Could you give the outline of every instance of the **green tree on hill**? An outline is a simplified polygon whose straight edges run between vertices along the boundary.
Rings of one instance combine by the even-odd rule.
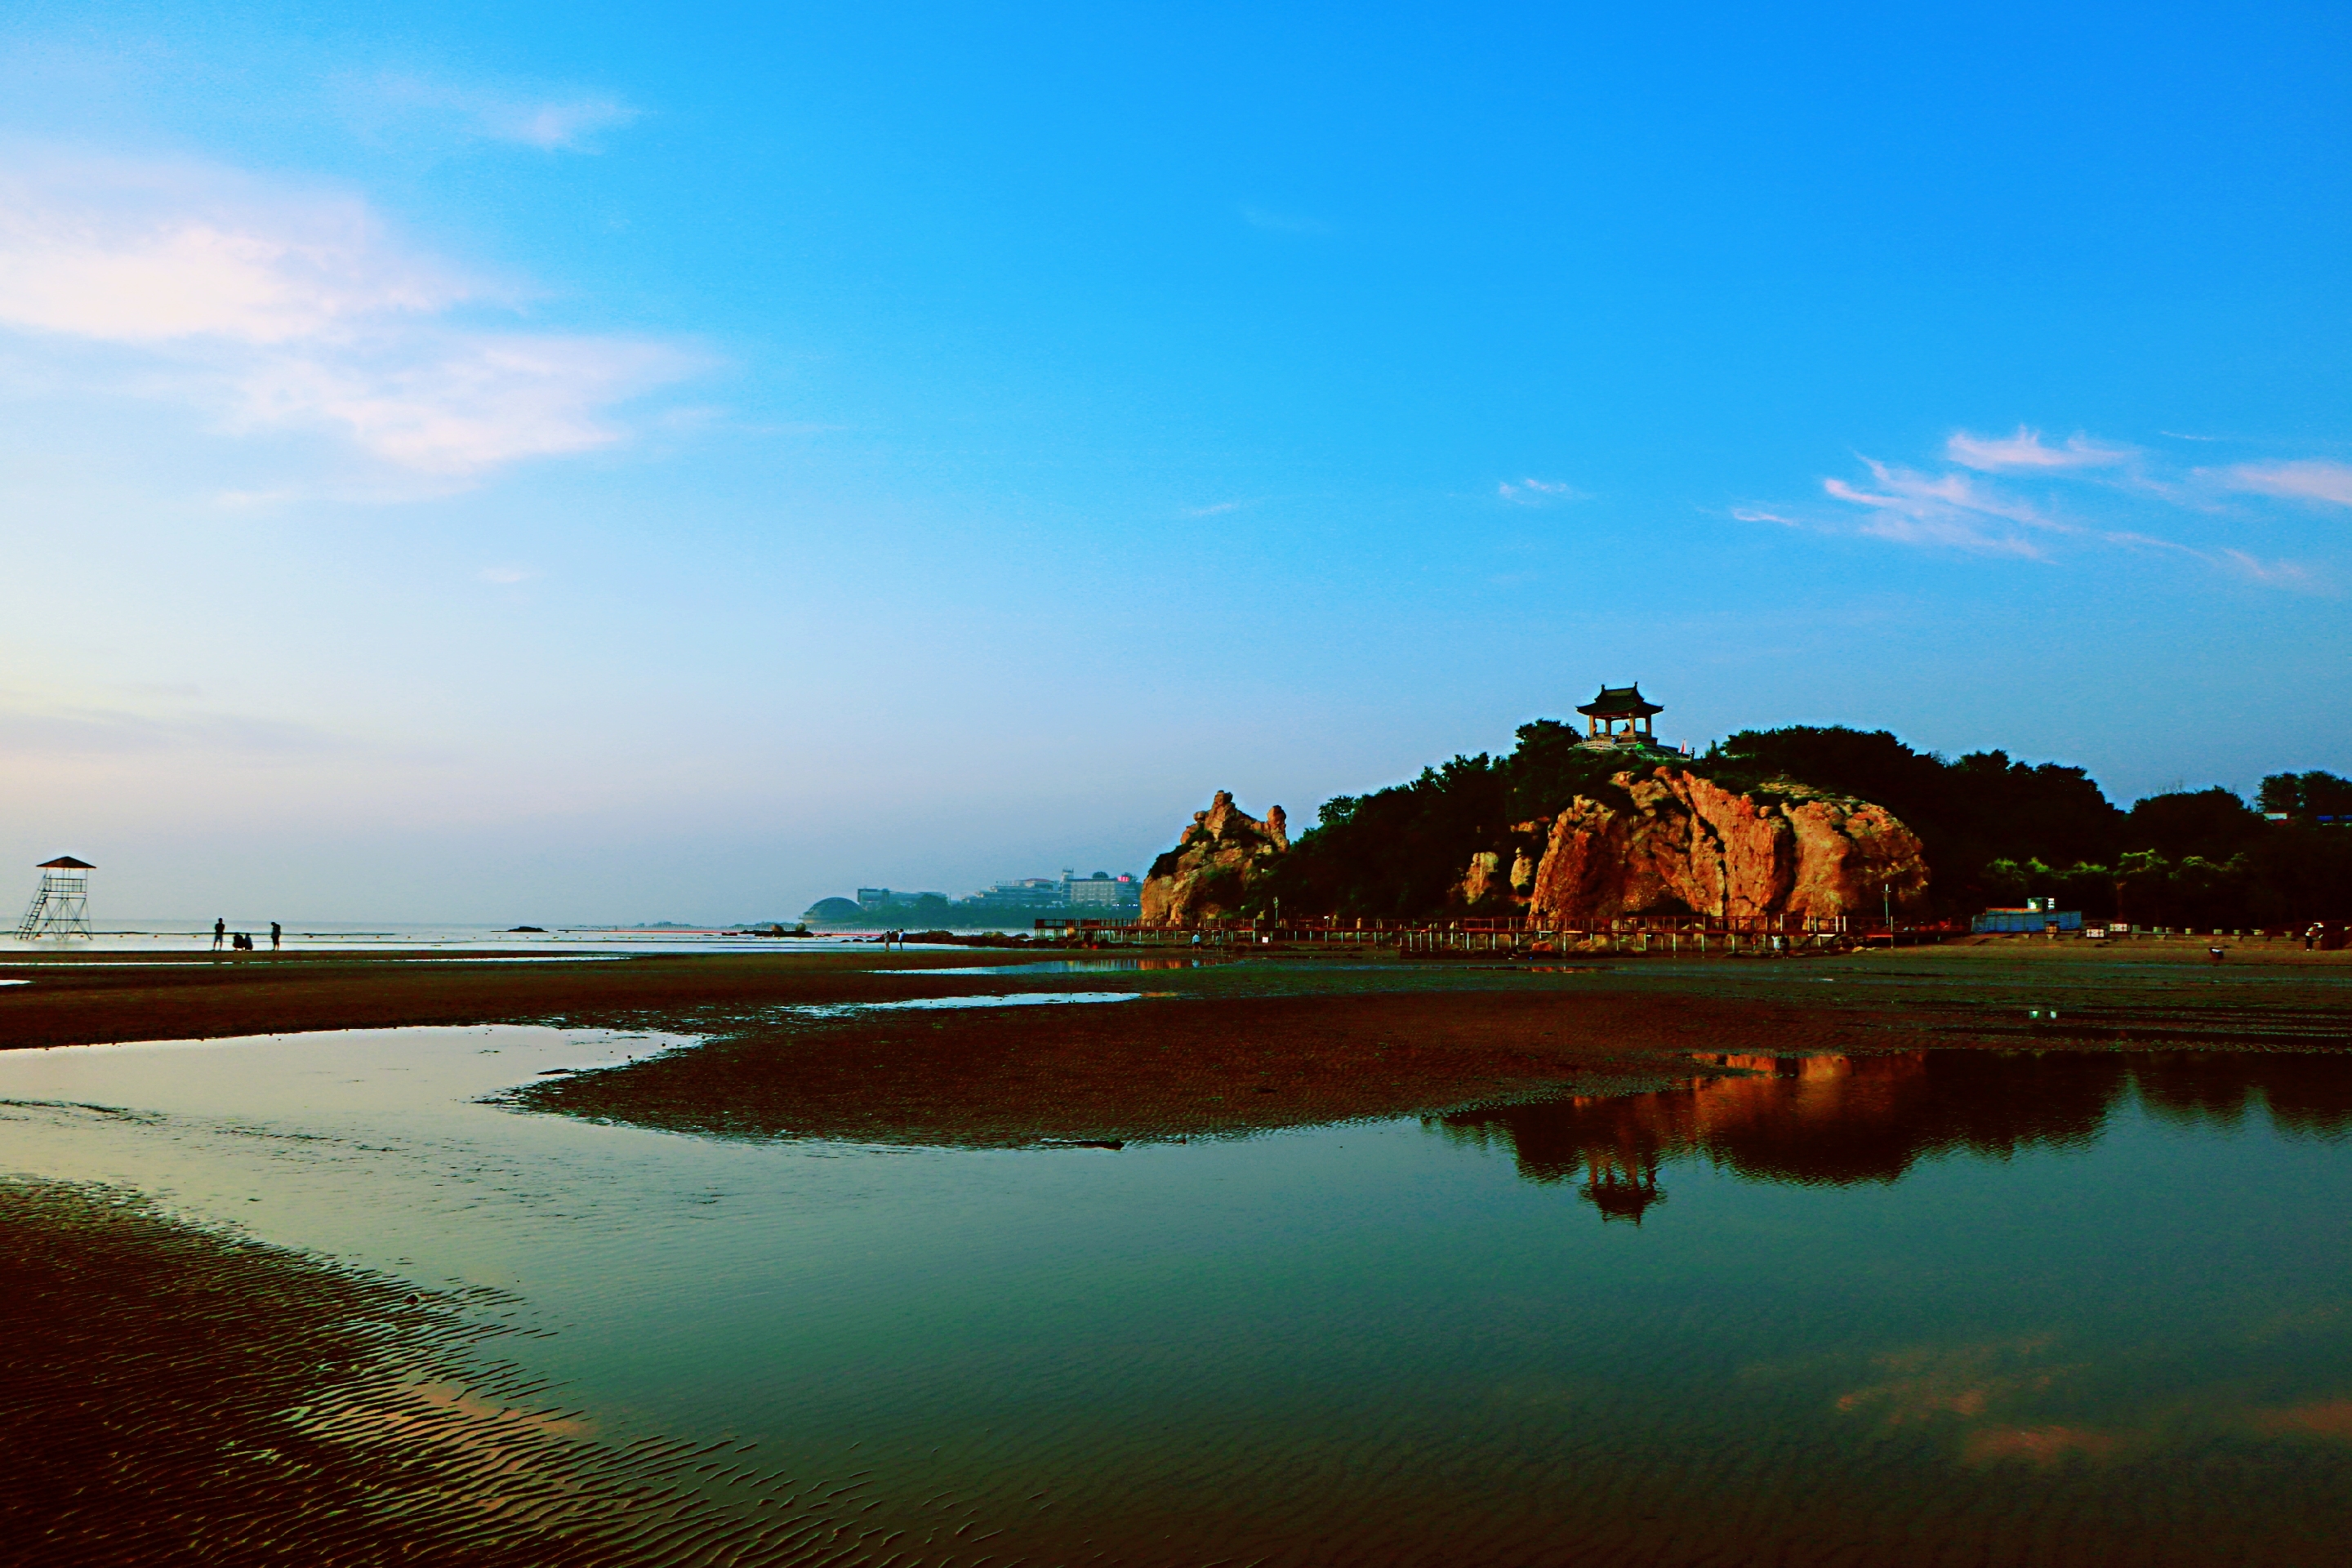
[[[2264,777],[2258,798],[2262,812],[2284,814],[2292,817],[2352,816],[2352,781],[2321,770],[2297,773],[2280,773]]]

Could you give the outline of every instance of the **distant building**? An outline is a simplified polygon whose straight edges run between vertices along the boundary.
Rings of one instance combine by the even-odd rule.
[[[1971,919],[1972,933],[2042,934],[2048,931],[2075,931],[2083,929],[2083,916],[2080,910],[2058,910],[2054,899],[2029,899],[2023,908],[1990,908]]]
[[[1140,879],[1132,874],[1097,873],[1083,879],[1067,868],[1059,878],[1027,878],[1001,881],[962,901],[961,907],[977,911],[1032,915],[1079,909],[1102,915],[1113,915],[1124,910],[1140,908]]]
[[[1130,873],[1115,877],[1099,870],[1087,879],[1071,879],[1065,884],[1066,902],[1072,909],[1113,910],[1128,907],[1140,907],[1140,881]]]
[[[945,893],[935,891],[911,892],[887,889],[859,888],[855,900],[860,908],[869,913],[885,911],[891,909],[912,907],[926,900],[948,901]]]
[[[981,910],[1013,913],[1058,910],[1066,902],[1063,882],[1057,879],[1030,878],[999,882],[964,900],[966,907]]]

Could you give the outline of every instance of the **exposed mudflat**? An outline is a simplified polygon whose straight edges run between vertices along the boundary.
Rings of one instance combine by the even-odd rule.
[[[131,1194],[83,1185],[22,1179],[0,1184],[0,1538],[10,1563],[462,1563],[531,1565],[662,1562],[708,1524],[707,1509],[671,1484],[709,1457],[683,1443],[609,1449],[585,1439],[591,1426],[498,1357],[495,1295],[423,1293],[402,1281],[168,1218]]]
[[[1420,963],[1277,954],[1199,967],[952,953],[658,956],[589,963],[332,957],[18,966],[0,995],[2,1043],[1,1079],[0,1316],[0,1539],[21,1563],[2338,1563],[2352,1541],[2336,1500],[2352,1480],[2352,1242],[2339,1197],[2352,1145],[2352,961],[2179,942],[2107,950],[1994,943],[1834,958]],[[77,1041],[234,1037],[219,1043],[69,1048]]]

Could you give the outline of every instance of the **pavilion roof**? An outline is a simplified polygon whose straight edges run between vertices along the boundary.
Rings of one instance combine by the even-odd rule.
[[[71,856],[64,856],[42,864],[36,868],[47,869],[58,869],[75,868],[87,869],[95,868],[92,864]]]
[[[1662,712],[1663,708],[1643,699],[1636,684],[1623,688],[1602,687],[1593,701],[1579,707],[1576,711],[1591,717],[1644,717]]]

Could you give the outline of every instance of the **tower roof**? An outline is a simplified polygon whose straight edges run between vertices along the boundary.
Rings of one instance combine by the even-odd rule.
[[[1637,683],[1624,688],[1602,687],[1593,701],[1577,708],[1578,712],[1594,718],[1648,717],[1663,711],[1662,706],[1648,701],[1640,694]]]
[[[71,856],[63,856],[50,861],[42,863],[36,868],[46,869],[61,869],[73,868],[87,869],[95,868],[92,864]]]

